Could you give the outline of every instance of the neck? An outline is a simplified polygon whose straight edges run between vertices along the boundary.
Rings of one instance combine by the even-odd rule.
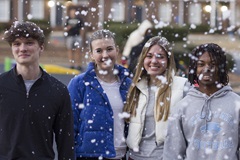
[[[97,77],[101,79],[103,81],[109,83],[115,82],[117,79],[117,75],[114,75],[113,72],[108,72],[107,74],[103,74],[99,73],[99,71],[96,72]]]
[[[40,66],[35,67],[31,66],[23,66],[17,65],[16,69],[17,73],[17,74],[21,74],[21,76],[22,76],[24,80],[34,80],[40,77],[41,73],[41,71],[39,67]]]
[[[203,86],[199,85],[199,91],[201,91],[203,93],[208,94],[206,95],[210,96],[222,88],[223,87],[219,88],[215,87],[217,86],[205,86],[207,85]]]
[[[149,85],[153,85],[157,86],[157,85],[159,81],[160,80],[156,77],[150,77],[149,84]]]

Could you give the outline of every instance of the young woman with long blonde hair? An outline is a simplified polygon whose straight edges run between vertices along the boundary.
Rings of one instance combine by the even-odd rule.
[[[158,36],[156,36],[147,41],[138,60],[138,65],[136,66],[136,70],[133,81],[128,93],[127,102],[123,110],[131,115],[127,120],[129,123],[129,127],[127,139],[127,144],[130,150],[129,158],[136,160],[145,159],[143,160],[158,159],[162,159],[164,139],[167,127],[167,119],[173,105],[183,98],[187,79],[181,77],[175,76],[175,65],[174,56],[169,45],[170,44],[166,38]]]

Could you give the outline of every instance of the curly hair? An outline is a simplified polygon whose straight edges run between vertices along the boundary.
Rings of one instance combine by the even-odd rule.
[[[23,38],[21,37],[28,38],[32,38],[38,41],[39,45],[43,45],[45,40],[45,36],[44,35],[43,30],[40,29],[35,23],[26,21],[27,22],[22,22],[16,21],[11,25],[10,29],[5,32],[4,35],[3,39],[7,41],[9,43],[10,47],[14,41],[18,38]]]
[[[217,72],[219,79],[219,83],[224,84],[222,85],[227,85],[229,81],[227,66],[226,54],[220,46],[216,44],[212,43],[205,43],[207,44],[202,44],[193,49],[192,53],[189,56],[189,61],[190,59],[189,66],[189,70],[188,79],[191,84],[191,85],[197,83],[198,81],[197,72],[196,74],[197,68],[197,62],[200,56],[202,56],[203,53],[208,52],[211,59],[215,61],[217,65],[218,69],[218,74]]]

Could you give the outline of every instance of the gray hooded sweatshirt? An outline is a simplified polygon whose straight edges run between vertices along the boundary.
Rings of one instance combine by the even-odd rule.
[[[199,91],[195,88],[190,89],[186,97],[179,102],[174,108],[175,108],[168,120],[169,124],[168,125],[167,136],[165,140],[163,158],[165,160],[235,160],[239,159],[238,151],[239,149],[239,137],[240,128],[239,124],[240,116],[240,96],[239,96],[233,92],[231,86],[225,86],[212,95],[208,96]]]

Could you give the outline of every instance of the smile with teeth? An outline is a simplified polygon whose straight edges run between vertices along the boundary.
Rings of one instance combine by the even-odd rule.
[[[158,66],[150,66],[151,69],[157,68],[161,68]]]
[[[154,72],[158,72],[160,67],[158,66],[149,66],[149,69]]]
[[[212,79],[212,76],[210,75],[206,75],[200,74],[199,76],[199,80],[208,80]]]
[[[210,76],[206,76],[208,75],[204,76],[203,75],[203,79],[210,79]]]

